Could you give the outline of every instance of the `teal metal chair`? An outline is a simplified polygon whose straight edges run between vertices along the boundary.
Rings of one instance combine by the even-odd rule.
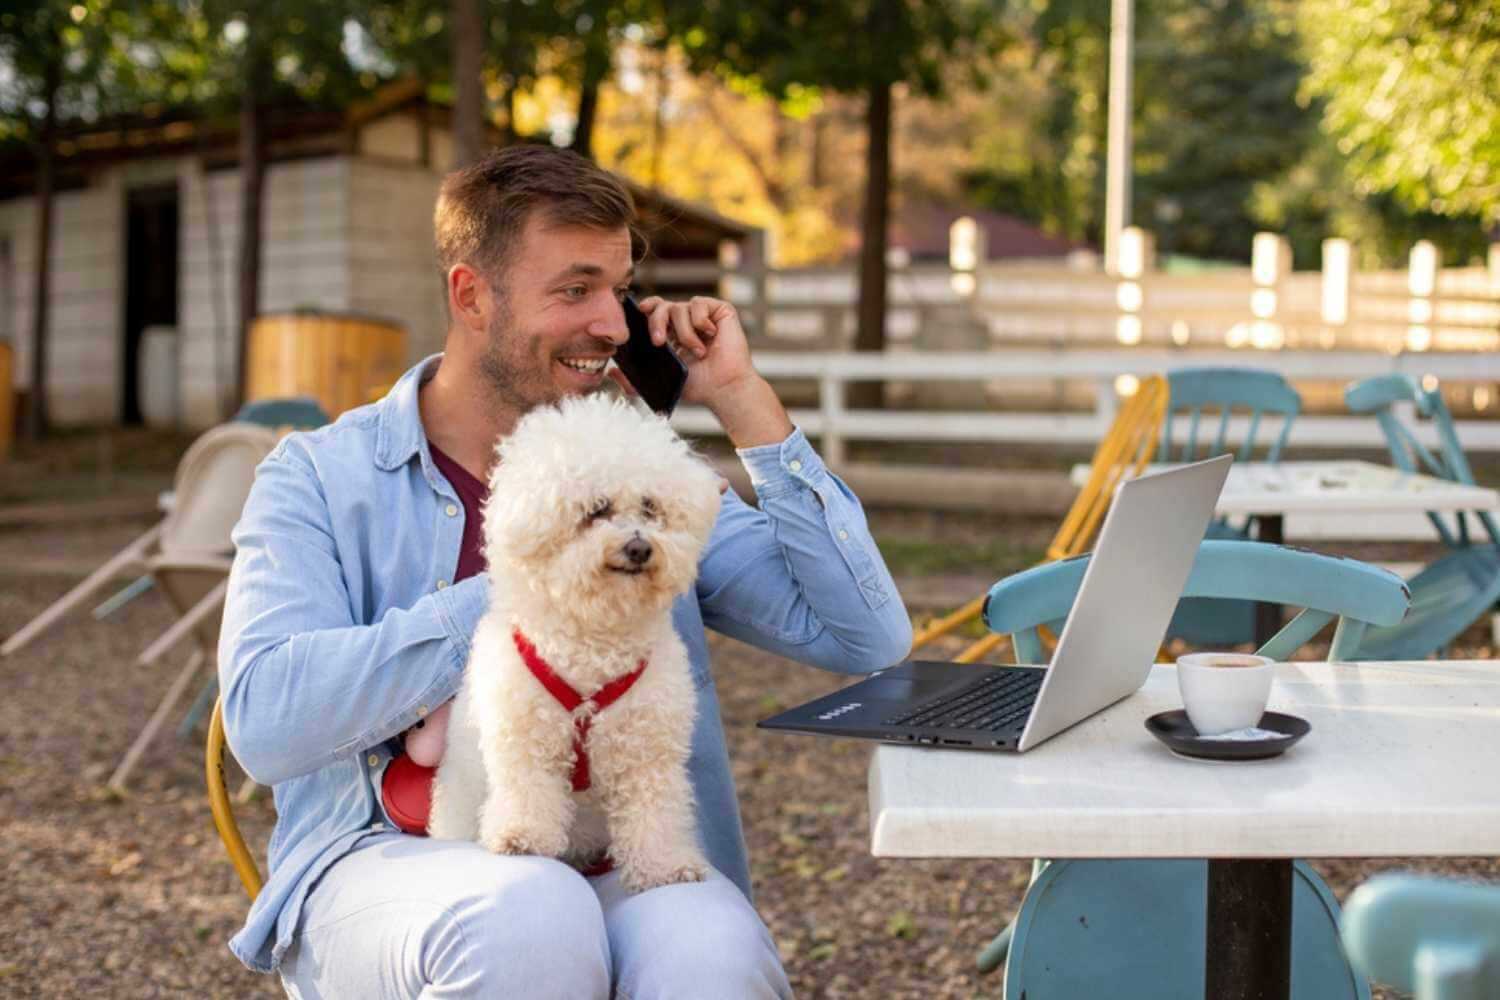
[[[1300,394],[1277,372],[1246,367],[1179,368],[1168,372],[1169,403],[1160,453],[1170,462],[1189,462],[1232,452],[1236,461],[1278,462],[1302,405]],[[1256,641],[1256,607],[1252,602],[1205,599],[1186,600],[1179,607],[1166,634],[1197,644],[1229,646]],[[1252,518],[1240,525],[1216,518],[1205,536],[1210,539],[1249,539]],[[1229,446],[1228,433],[1231,418],[1249,417],[1246,435],[1237,450]],[[1271,540],[1281,541],[1278,529]],[[1185,441],[1174,440],[1185,433]]]
[[[1351,963],[1369,978],[1414,995],[1415,1000],[1488,1000],[1500,996],[1500,886],[1409,875],[1381,875],[1373,878],[1352,893],[1344,912],[1342,939]]]
[[[259,399],[245,403],[232,419],[276,428],[289,426],[298,429],[313,429],[329,422],[329,416],[317,401],[310,396]]]
[[[986,947],[977,960],[982,972],[1006,963],[1006,1000],[1107,996],[1114,998],[1202,996],[1205,965],[1207,863],[1199,860],[1073,859],[1039,864],[1016,920]],[[1184,596],[1262,600],[1303,609],[1258,651],[1283,661],[1334,622],[1330,661],[1353,660],[1368,629],[1399,622],[1409,604],[1405,585],[1395,574],[1352,560],[1254,541],[1210,540],[1203,542],[1184,589]],[[1313,869],[1299,862],[1294,867],[1293,996],[1305,1000],[1368,999],[1368,987],[1351,972],[1337,945],[1337,902]],[[1010,634],[1020,663],[1045,663],[1038,627],[1062,628],[1087,568],[1088,555],[1041,565],[999,581],[989,591],[984,617],[991,630]]]
[[[1161,452],[1169,462],[1190,462],[1233,452],[1237,461],[1279,462],[1293,424],[1301,409],[1301,397],[1280,373],[1246,367],[1220,368],[1178,368],[1168,372],[1169,401]],[[1250,421],[1245,438],[1237,451],[1228,445],[1229,421],[1236,416],[1248,416]],[[1281,421],[1279,432],[1265,444],[1261,455],[1256,455],[1259,433],[1267,422]],[[1199,434],[1217,419],[1212,442]],[[1185,422],[1187,435],[1182,443],[1174,439]]]
[[[1409,579],[1413,609],[1399,625],[1372,630],[1361,649],[1361,658],[1392,660],[1424,658],[1440,651],[1500,600],[1500,529],[1490,511],[1466,511],[1451,515],[1427,512],[1448,553]],[[1359,382],[1346,389],[1345,400],[1351,412],[1374,415],[1384,433],[1394,466],[1406,472],[1427,474],[1471,486],[1475,481],[1456,434],[1452,419],[1438,389],[1426,390],[1406,375],[1386,375]],[[1415,416],[1429,420],[1440,442],[1435,452],[1424,445],[1396,412],[1407,403]]]

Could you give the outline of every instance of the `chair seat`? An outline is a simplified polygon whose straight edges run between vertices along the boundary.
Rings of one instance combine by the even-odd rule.
[[[1028,891],[1017,919],[1006,968],[1004,995],[1007,1000],[1066,1000],[1085,997],[1109,997],[1115,1000],[1201,1000],[1207,964],[1205,959],[1207,862],[1200,860],[1149,860],[1075,859],[1051,862]],[[1297,1000],[1369,1000],[1369,986],[1346,963],[1339,944],[1338,904],[1323,880],[1304,862],[1295,862],[1293,884],[1292,999]]]
[[[1395,626],[1370,627],[1359,647],[1359,659],[1380,660],[1420,659],[1445,646],[1487,612],[1500,596],[1500,549],[1493,545],[1476,545],[1452,552],[1424,569],[1408,581],[1412,604],[1405,618]]]

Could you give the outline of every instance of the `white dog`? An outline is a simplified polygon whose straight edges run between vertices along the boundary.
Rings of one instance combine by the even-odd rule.
[[[470,660],[449,723],[446,751],[434,782],[429,832],[433,837],[477,840],[494,853],[549,855],[586,867],[608,856],[631,891],[706,878],[708,867],[697,837],[687,763],[694,720],[695,692],[685,647],[671,625],[672,600],[693,586],[699,555],[716,520],[720,480],[662,420],[615,398],[595,394],[532,411],[499,446],[483,528],[492,598],[474,636]]]

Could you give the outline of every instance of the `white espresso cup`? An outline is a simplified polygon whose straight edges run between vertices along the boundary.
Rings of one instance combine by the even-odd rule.
[[[1273,678],[1274,660],[1264,656],[1227,652],[1201,652],[1183,655],[1177,659],[1178,685],[1188,717],[1200,736],[1212,736],[1254,726],[1258,723],[1267,706]]]

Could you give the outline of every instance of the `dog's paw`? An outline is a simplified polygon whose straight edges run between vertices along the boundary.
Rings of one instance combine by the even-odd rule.
[[[566,834],[550,835],[544,831],[512,826],[493,831],[481,837],[480,844],[493,853],[507,855],[531,855],[547,857],[561,857],[568,846]]]
[[[621,883],[629,892],[641,892],[654,888],[670,885],[705,881],[709,873],[709,865],[701,858],[662,859],[662,863],[647,865],[621,865]]]

